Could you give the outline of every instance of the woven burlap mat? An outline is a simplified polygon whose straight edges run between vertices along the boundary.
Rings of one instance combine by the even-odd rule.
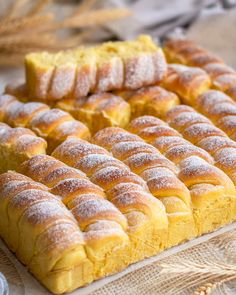
[[[165,251],[161,254],[132,266],[127,270],[120,274],[103,279],[94,283],[87,287],[75,291],[72,295],[83,295],[87,294],[98,295],[115,295],[119,294],[126,295],[175,295],[180,294],[186,295],[223,294],[232,295],[236,293],[236,224],[233,224],[215,233],[205,236],[169,250]],[[0,240],[0,270],[5,276],[8,282],[11,295],[42,295],[49,294],[26,270],[8,250],[4,244]]]
[[[131,295],[135,294],[139,295],[156,294],[160,295],[195,294],[236,294],[236,229],[227,233],[221,235],[201,244],[175,254],[130,273],[123,277],[106,285],[91,294],[96,295],[111,295],[116,294]]]

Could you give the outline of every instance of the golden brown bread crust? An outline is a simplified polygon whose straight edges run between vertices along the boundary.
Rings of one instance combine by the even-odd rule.
[[[167,232],[168,222],[165,209],[161,202],[152,196],[148,191],[146,183],[137,175],[131,172],[128,167],[118,160],[114,158],[104,149],[96,145],[74,138],[69,138],[54,151],[52,155],[62,161],[74,167],[82,170],[89,177],[91,181],[103,188],[106,193],[108,199],[115,204],[126,217],[128,222],[128,233],[131,243],[127,254],[127,258],[130,263],[152,255],[163,249],[167,244]]]
[[[230,89],[234,87],[236,82],[236,73],[234,69],[226,65],[223,60],[216,56],[210,52],[200,47],[193,42],[186,40],[177,40],[173,39],[165,43],[164,50],[166,54],[168,61],[172,63],[179,63],[184,64],[190,66],[195,66],[200,67],[206,71],[210,77],[212,81],[212,88],[228,93],[230,96]],[[231,98],[236,99],[234,95]]]
[[[93,279],[93,266],[87,257],[84,246],[85,244],[84,238],[73,215],[71,214],[57,197],[48,192],[46,187],[39,183],[35,182],[31,179],[15,172],[8,172],[0,175],[0,207],[1,215],[6,217],[1,219],[0,223],[1,227],[1,236],[11,249],[36,277],[52,292],[59,294],[65,292],[89,282]],[[72,283],[68,278],[73,275],[75,267],[80,266],[80,270],[77,269],[77,281]],[[58,279],[51,282],[48,278],[56,275]],[[84,270],[88,276],[84,276]],[[5,216],[7,212],[9,216]]]
[[[164,46],[164,51],[167,57],[168,62],[181,63],[191,66],[198,67],[202,67],[208,64],[216,63],[219,64],[223,64],[224,62],[222,59],[216,56],[210,52],[200,47],[190,40],[182,39],[171,39],[166,42]]]
[[[0,95],[0,121],[4,122],[8,124],[13,127],[26,127],[34,131],[38,135],[46,139],[48,143],[48,152],[51,152],[58,145],[65,140],[68,136],[75,136],[81,138],[87,139],[90,137],[90,133],[87,127],[82,123],[76,120],[68,113],[56,108],[51,109],[45,104],[37,102],[32,102],[24,103],[20,102],[14,97],[10,95]]]
[[[215,161],[215,165],[226,173],[232,180],[236,184],[234,160],[233,160],[236,156],[236,149],[235,142],[229,138],[227,136],[222,130],[216,127],[205,117],[206,122],[199,123],[198,121],[202,121],[203,116],[196,112],[193,108],[185,106],[178,106],[175,107],[167,113],[167,119],[168,123],[181,133],[185,138],[192,142],[196,145],[204,149],[213,156]],[[200,119],[197,121],[197,116]],[[194,119],[192,121],[192,115]]]
[[[39,54],[30,54],[26,56],[25,61],[27,89],[30,97],[37,100],[54,101],[69,97],[76,99],[86,96],[90,93],[96,93],[110,91],[120,89],[136,89],[148,85],[153,85],[162,81],[166,73],[166,60],[161,48],[157,48],[153,41],[147,36],[141,36],[137,41],[127,43],[125,42],[109,42],[93,48],[81,49],[57,53],[53,55],[46,52]],[[41,63],[50,60],[49,62]]]
[[[110,151],[114,157],[119,159],[129,166],[132,171],[142,177],[146,181],[151,193],[162,201],[166,208],[169,220],[169,239],[168,244],[169,246],[180,243],[187,239],[189,239],[196,234],[193,219],[189,192],[183,184],[178,179],[175,175],[176,171],[176,167],[164,157],[152,146],[146,143],[138,136],[134,137],[128,132],[121,128],[110,127],[102,130],[95,134],[93,138],[94,142]],[[182,228],[182,234],[180,229],[180,228]],[[176,208],[174,207],[178,204]]]
[[[125,99],[130,105],[132,118],[136,118],[137,117],[145,114],[152,115],[160,117],[163,117],[168,110],[172,107],[179,104],[179,98],[173,93],[168,91],[163,88],[156,86],[150,86],[148,87],[143,87],[137,90],[124,91],[116,91],[116,93]],[[119,127],[123,127],[126,125],[122,126]]]
[[[234,101],[228,96],[222,92],[213,90],[211,90],[204,93],[198,97],[196,101],[195,106],[198,111],[202,113],[206,116],[210,118],[213,123],[225,132],[228,136],[234,140],[236,140],[236,105]]]
[[[128,237],[126,233],[127,227],[127,221],[125,216],[119,211],[119,207],[114,206],[113,202],[108,201],[104,192],[101,188],[91,182],[81,171],[68,166],[56,159],[46,155],[41,155],[32,158],[21,165],[21,172],[46,185],[51,193],[60,196],[61,200],[73,214],[78,223],[80,228],[83,232],[86,244],[85,247],[88,257],[93,264],[93,275],[95,279],[108,274],[119,271],[130,263],[123,257],[129,243]],[[103,263],[103,269],[99,268]]]
[[[47,144],[45,140],[36,136],[31,130],[24,128],[12,128],[4,123],[0,123],[0,163],[1,161],[0,170],[1,173],[5,172],[10,169],[13,170],[17,170],[19,165],[24,161],[35,155],[40,154],[45,154],[46,152]]]
[[[178,177],[189,189],[191,194],[193,205],[193,212],[196,224],[198,230],[198,234],[211,231],[224,224],[231,222],[235,219],[236,199],[235,189],[229,178],[221,171],[212,165],[213,161],[212,157],[205,151],[193,145],[182,137],[175,129],[168,127],[168,134],[163,134],[162,128],[168,126],[165,122],[151,116],[144,116],[133,120],[128,126],[128,130],[132,131],[154,146],[169,159],[175,163],[179,167]],[[173,117],[173,111],[170,111],[170,117]],[[176,114],[182,106],[178,106]],[[182,118],[181,125],[186,119]],[[189,112],[184,113],[189,115]]]
[[[58,102],[57,105],[60,109],[67,111],[76,119],[86,124],[89,128],[92,134],[103,128],[111,126],[126,126],[130,119],[130,108],[129,104],[120,97],[109,93],[99,93],[80,99],[75,100],[70,98],[71,99],[63,99]]]
[[[168,64],[168,72],[166,77],[162,83],[162,86],[170,91],[172,91],[179,95],[183,102],[191,105],[199,95],[203,93],[211,87],[211,81],[209,77],[205,71],[199,68],[192,67],[188,67],[183,65],[177,64]]]

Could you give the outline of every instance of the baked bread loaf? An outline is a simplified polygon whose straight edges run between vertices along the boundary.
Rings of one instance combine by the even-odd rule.
[[[164,49],[167,59],[170,63],[179,63],[184,64],[190,66],[195,66],[203,68],[207,72],[210,77],[212,81],[212,87],[218,90],[226,92],[229,95],[236,101],[236,93],[234,89],[236,82],[236,71],[232,68],[226,65],[223,60],[216,56],[210,52],[200,47],[192,41],[188,40],[173,39],[165,43]]]
[[[22,162],[30,158],[35,155],[40,154],[45,154],[46,152],[47,144],[45,140],[36,136],[31,130],[24,128],[12,128],[4,123],[0,123],[0,173],[6,172],[10,169],[12,170],[16,170]]]
[[[183,65],[177,64],[168,64],[168,70],[167,75],[163,82],[162,81],[162,86],[168,90],[174,92],[179,95],[183,102],[191,105],[199,95],[210,89],[211,85],[211,81],[209,77],[205,71],[199,68],[192,67],[188,67]]]
[[[230,137],[234,140],[236,140],[236,105],[234,101],[228,96],[222,92],[214,90],[211,90],[204,93],[198,97],[195,104],[195,108],[209,118],[212,122],[226,133]]]
[[[1,236],[9,247],[36,277],[44,285],[53,293],[58,294],[70,291],[93,280],[93,264],[88,258],[86,253],[84,237],[74,216],[63,204],[58,196],[52,195],[45,186],[32,180],[24,175],[13,172],[8,172],[0,175],[0,211],[2,218],[0,220],[0,232]]]
[[[178,174],[179,179],[187,186],[190,191],[193,205],[193,214],[196,225],[198,231],[198,235],[212,231],[225,224],[233,221],[236,217],[236,194],[234,186],[231,180],[219,169],[213,166],[213,160],[211,156],[202,149],[195,146],[185,139],[174,129],[170,127],[163,121],[157,118],[150,116],[144,116],[133,120],[128,126],[128,130],[140,136],[146,141],[154,146],[166,157],[176,164],[179,169]]]
[[[130,263],[128,256],[130,250],[130,244],[127,232],[127,219],[120,211],[118,207],[110,201],[108,201],[105,193],[102,188],[96,185],[89,180],[84,173],[77,169],[72,168],[52,157],[45,155],[42,155],[33,157],[21,165],[21,172],[26,175],[31,177],[35,180],[42,183],[47,186],[52,194],[60,195],[61,200],[72,213],[77,221],[80,228],[83,233],[85,244],[84,246],[87,254],[88,259],[93,263],[93,271],[91,274],[94,280],[121,270]]]
[[[159,82],[163,79],[166,72],[166,64],[164,55],[161,48],[157,47],[149,36],[142,35],[133,41],[117,42],[108,42],[92,48],[80,48],[52,54],[45,52],[28,54],[25,59],[26,77],[26,82],[29,95],[31,98],[39,100],[58,100],[67,97],[79,98],[86,96],[90,93],[102,92],[125,88],[126,89],[136,89],[146,85],[154,84]]]
[[[57,107],[70,113],[74,118],[83,122],[88,126],[92,134],[103,128],[113,126],[119,126],[123,127],[127,125],[130,120],[130,105],[124,100],[119,96],[109,93],[100,93],[98,94],[94,94],[85,98],[76,100],[72,98],[60,100],[57,104]]]
[[[196,232],[192,212],[192,206],[188,189],[185,186],[175,175],[176,171],[176,167],[164,157],[153,147],[145,142],[139,137],[132,134],[121,128],[110,127],[102,130],[95,134],[93,141],[97,144],[105,148],[112,153],[112,155],[122,161],[129,166],[132,171],[144,179],[147,183],[149,189],[152,194],[163,202],[168,216],[169,224],[169,228],[168,247],[179,244],[196,236]]]
[[[57,108],[51,109],[46,104],[37,102],[33,102],[23,103],[17,100],[16,97],[9,95],[0,95],[0,121],[4,122],[8,124],[13,127],[26,127],[30,129],[35,132],[38,136],[42,137],[47,140],[48,144],[48,151],[49,153],[54,149],[68,137],[73,136],[80,138],[87,139],[91,136],[88,128],[82,123],[76,120],[68,113]]]
[[[51,155],[69,165],[81,170],[89,177],[91,181],[103,188],[109,201],[110,201],[123,213],[127,220],[128,225],[127,232],[130,242],[130,251],[124,254],[130,263],[134,262],[157,253],[162,250],[167,246],[168,222],[165,208],[161,202],[149,193],[146,183],[137,175],[131,172],[127,166],[120,161],[114,158],[104,149],[98,146],[76,138],[69,138],[56,148]]]
[[[116,94],[119,95],[123,98],[130,104],[131,110],[131,114],[132,118],[136,118],[145,114],[161,117],[163,117],[168,110],[174,106],[179,104],[179,98],[172,92],[170,92],[158,86],[150,86],[148,87],[143,87],[137,90],[126,90],[116,91]],[[125,127],[125,125],[118,125],[121,127]]]
[[[231,140],[222,130],[213,125],[211,121],[202,115],[198,113],[192,108],[188,106],[180,105],[175,107],[167,113],[167,122],[181,133],[186,139],[190,141],[194,144],[204,149],[210,154],[211,154],[215,161],[215,165],[226,173],[236,185],[236,167],[235,163],[236,159],[236,145],[235,141]]]

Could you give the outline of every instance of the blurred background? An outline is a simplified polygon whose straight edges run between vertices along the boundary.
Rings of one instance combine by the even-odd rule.
[[[23,57],[27,52],[47,50],[52,51],[93,44],[108,40],[123,40],[135,38],[139,34],[151,34],[158,43],[171,36],[185,36],[191,39],[224,58],[226,62],[232,66],[236,67],[236,56],[235,52],[236,40],[235,30],[236,26],[236,0],[117,0],[36,0],[0,0],[0,91],[3,87],[4,81],[19,78],[23,75],[21,68],[14,70],[8,70],[23,65]]]

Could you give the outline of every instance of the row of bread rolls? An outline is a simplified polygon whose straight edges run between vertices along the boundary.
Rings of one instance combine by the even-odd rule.
[[[147,143],[143,142],[140,137],[128,138],[132,134],[127,131],[120,128],[107,128],[100,131],[93,138],[94,142],[108,149],[113,155],[126,163],[134,172],[138,174],[146,180],[150,190],[153,195],[160,198],[166,206],[166,210],[170,217],[169,225],[175,227],[175,231],[171,230],[175,235],[175,239],[185,239],[181,236],[183,230],[186,235],[188,231],[186,227],[188,223],[191,229],[191,223],[187,216],[188,210],[186,204],[193,206],[193,216],[196,223],[196,228],[199,235],[212,231],[222,225],[231,222],[235,217],[235,189],[233,184],[229,178],[223,172],[211,165],[213,160],[208,153],[190,144],[183,146],[180,152],[177,148],[172,148],[166,156],[172,160],[177,166],[175,170],[166,162],[166,158],[160,154],[157,149],[153,150],[152,146],[148,144],[162,137],[173,136],[182,138],[177,132],[162,121],[153,117],[140,117],[130,123],[129,129],[144,138]],[[192,203],[186,196],[183,183],[188,187],[192,198]],[[173,174],[173,171],[177,174],[180,180]],[[176,224],[180,225],[179,229]]]
[[[123,129],[116,127],[110,127],[102,130],[95,134],[93,138],[93,142],[107,149],[112,155],[125,163],[133,172],[137,174],[145,180],[151,193],[157,198],[161,200],[165,207],[168,216],[169,224],[169,231],[168,246],[174,245],[190,239],[196,236],[196,231],[192,211],[192,205],[189,192],[185,185],[176,177],[176,167],[153,147],[145,142],[139,137],[128,132]]]
[[[34,132],[39,136],[45,139],[48,143],[48,151],[51,152],[57,146],[65,140],[68,136],[74,136],[79,138],[88,139],[90,136],[90,132],[88,128],[81,122],[76,120],[68,113],[62,110],[55,108],[51,109],[48,105],[38,102],[28,102],[24,103],[20,101],[15,97],[11,95],[0,95],[0,121],[5,123],[13,127],[25,127],[30,129]]]
[[[222,59],[218,57],[189,40],[172,39],[166,42],[164,47],[164,51],[168,62],[174,63],[178,63],[186,65],[195,67],[199,67],[205,70],[208,74],[211,79],[213,88],[224,92],[229,95],[236,101],[236,71],[232,68],[226,65]]]
[[[147,142],[154,146],[166,157],[176,164],[179,169],[178,174],[179,179],[187,186],[191,194],[193,206],[193,213],[199,234],[206,232],[211,231],[220,226],[233,221],[236,217],[236,202],[233,183],[222,171],[213,165],[214,161],[208,153],[185,139],[174,129],[168,126],[168,124],[157,118],[150,116],[144,116],[133,120],[128,126],[128,130],[142,137]]]
[[[25,59],[26,83],[28,93],[31,98],[39,100],[54,101],[67,97],[80,98],[86,96],[90,93],[96,93],[120,89],[135,89],[147,85],[151,85],[159,82],[164,78],[166,71],[166,63],[164,55],[161,48],[157,47],[150,36],[139,36],[136,40],[120,42],[109,42],[90,48],[82,48],[54,53],[43,52],[28,54]]]
[[[70,291],[79,286],[83,285],[92,281],[92,272],[93,266],[87,257],[84,238],[82,233],[75,218],[72,214],[61,201],[59,197],[52,194],[48,191],[47,187],[21,174],[14,172],[8,172],[0,175],[0,210],[1,214],[0,225],[0,234],[8,246],[36,277],[42,283],[52,292],[58,294]]]
[[[155,254],[162,250],[191,238],[199,234],[213,230],[220,226],[233,220],[235,212],[235,194],[234,187],[226,175],[211,165],[212,161],[211,157],[200,149],[192,148],[192,155],[188,152],[185,159],[176,155],[166,154],[175,164],[171,163],[154,148],[143,141],[139,137],[120,128],[107,128],[95,135],[93,140],[107,148],[111,153],[98,146],[75,137],[69,138],[55,149],[53,156],[82,171],[89,177],[90,182],[81,172],[75,171],[49,156],[34,156],[30,154],[27,158],[22,158],[18,164],[28,158],[33,157],[21,166],[21,172],[46,185],[51,193],[58,195],[61,202],[70,210],[78,225],[85,241],[86,258],[93,266],[87,276],[91,282],[95,279],[120,270],[131,263]],[[78,262],[71,255],[72,259],[61,257],[63,264],[69,259],[69,266],[75,270],[61,273],[57,271],[44,278],[42,270],[44,263],[40,256],[35,257],[36,261],[31,270],[49,289],[56,293],[60,293],[66,290],[71,290],[88,282],[84,279],[76,280],[77,276],[81,276],[81,268],[74,269],[73,265]],[[160,130],[141,130],[139,135],[151,143],[156,135],[166,135],[172,132],[172,136],[179,136],[176,131],[167,126],[160,126]],[[17,158],[18,154],[14,147],[19,137],[14,137],[7,145],[1,144],[2,136],[0,143],[2,149],[1,158],[9,160],[8,150],[14,151]],[[130,124],[132,131],[136,133],[143,122],[142,118],[135,121],[142,123]],[[28,261],[20,258],[25,255],[19,250],[12,248],[21,260],[29,266]],[[212,200],[217,200],[213,212],[206,210],[206,205],[212,204]],[[11,229],[7,239],[2,235],[11,248]],[[5,193],[3,186],[1,194],[3,198],[0,202],[4,202]],[[8,130],[28,129],[20,128],[11,128],[4,124]],[[24,225],[30,233],[27,222],[21,227],[24,232]],[[110,153],[121,159],[124,163],[112,157]],[[3,169],[12,168],[11,163]],[[30,211],[30,202],[25,205]],[[29,192],[29,198],[36,198]],[[149,194],[148,187],[155,196]],[[46,250],[44,260],[49,255]],[[29,247],[33,247],[29,238]],[[83,199],[84,192],[88,195]],[[150,124],[145,119],[144,124]],[[68,282],[68,276],[73,277]],[[204,186],[202,182],[208,181]],[[130,171],[128,165],[135,174]],[[174,108],[168,113],[173,112]],[[192,198],[190,199],[189,190]],[[232,179],[233,175],[229,174]]]
[[[163,83],[163,86],[179,95],[183,103],[193,106],[197,110],[201,113],[208,117],[215,125],[221,129],[230,137],[234,140],[236,139],[236,104],[234,100],[223,92],[216,90],[211,90],[208,76],[204,71],[198,68],[192,68],[181,65],[169,65],[169,69],[168,74],[166,78]]]

